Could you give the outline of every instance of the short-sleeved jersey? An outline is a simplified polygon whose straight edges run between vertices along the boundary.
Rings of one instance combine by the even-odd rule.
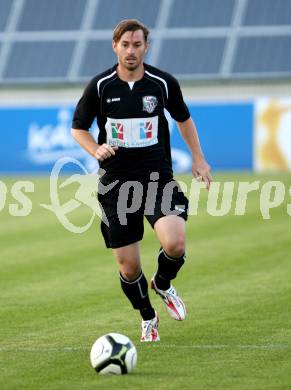
[[[172,165],[170,147],[170,140],[168,122],[165,116],[164,109],[168,111],[174,120],[182,122],[190,117],[189,111],[184,101],[178,81],[171,75],[147,64],[144,64],[145,71],[143,78],[135,82],[133,86],[117,77],[117,65],[95,77],[90,81],[77,105],[73,118],[72,127],[76,129],[89,130],[96,117],[99,129],[98,144],[108,143],[113,146],[118,146],[116,154],[100,163],[100,167],[106,171],[106,175],[111,177],[138,178],[142,176],[147,176],[153,171],[161,173],[172,174]]]

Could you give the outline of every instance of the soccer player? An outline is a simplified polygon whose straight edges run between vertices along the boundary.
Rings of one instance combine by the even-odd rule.
[[[102,185],[112,185],[112,189],[105,193],[99,191],[98,198],[109,223],[101,222],[101,230],[107,247],[112,248],[119,267],[121,287],[134,309],[139,310],[142,318],[142,328],[141,341],[159,341],[158,324],[159,318],[150,301],[147,281],[141,267],[139,241],[143,239],[144,224],[144,215],[152,227],[160,244],[157,260],[157,270],[151,281],[151,287],[164,301],[168,313],[173,319],[181,321],[185,318],[186,312],[185,304],[171,283],[184,263],[185,259],[185,222],[187,218],[188,201],[173,178],[168,124],[164,112],[165,108],[177,123],[179,129],[192,154],[193,161],[192,170],[194,177],[205,182],[208,189],[211,181],[210,168],[203,155],[195,126],[184,101],[179,84],[173,76],[144,62],[144,57],[149,47],[148,39],[149,31],[142,23],[134,19],[128,19],[120,22],[113,31],[112,47],[117,56],[118,64],[93,78],[89,83],[77,105],[72,122],[72,135],[83,148],[100,162],[100,167],[106,172],[100,179]],[[98,144],[90,134],[89,130],[96,117],[99,130]],[[120,215],[121,208],[127,210],[126,224]],[[141,196],[140,203],[135,195],[139,192]],[[139,207],[131,206],[137,202]]]

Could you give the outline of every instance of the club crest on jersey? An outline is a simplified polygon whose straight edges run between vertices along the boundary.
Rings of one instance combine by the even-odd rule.
[[[157,105],[158,102],[156,97],[154,96],[145,96],[142,98],[143,102],[143,111],[145,111],[149,113],[152,113],[155,109]]]

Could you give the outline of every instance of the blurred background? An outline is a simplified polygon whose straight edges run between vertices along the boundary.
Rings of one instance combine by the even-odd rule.
[[[76,145],[70,135],[71,119],[74,107],[90,78],[112,66],[117,61],[111,49],[112,30],[122,18],[138,18],[151,29],[150,40],[151,48],[145,61],[173,74],[181,83],[185,98],[198,128],[202,145],[208,160],[214,170],[271,171],[287,171],[291,169],[291,0],[285,0],[0,0],[0,120],[1,132],[0,155],[0,173],[49,173],[56,160],[63,156],[72,156],[83,162],[89,171],[96,169],[96,162]],[[179,173],[189,171],[191,166],[190,155],[179,134],[174,122],[170,120],[173,159],[175,171]],[[94,125],[92,131],[96,137],[98,130]]]

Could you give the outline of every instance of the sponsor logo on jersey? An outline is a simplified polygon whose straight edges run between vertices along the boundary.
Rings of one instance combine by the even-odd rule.
[[[152,123],[150,122],[141,122],[140,125],[140,139],[148,139],[152,138]]]
[[[145,111],[152,114],[156,107],[158,102],[156,97],[154,96],[145,96],[142,98],[143,104],[143,111]]]
[[[105,126],[107,134],[107,143],[112,146],[118,146],[127,148],[134,147],[145,147],[153,145],[158,143],[158,137],[157,139],[158,129],[158,116],[147,118],[134,118],[118,119],[108,118]]]
[[[123,140],[124,131],[124,127],[123,127],[122,123],[115,122],[117,123],[112,122],[111,124],[112,138],[114,139],[118,139]]]

